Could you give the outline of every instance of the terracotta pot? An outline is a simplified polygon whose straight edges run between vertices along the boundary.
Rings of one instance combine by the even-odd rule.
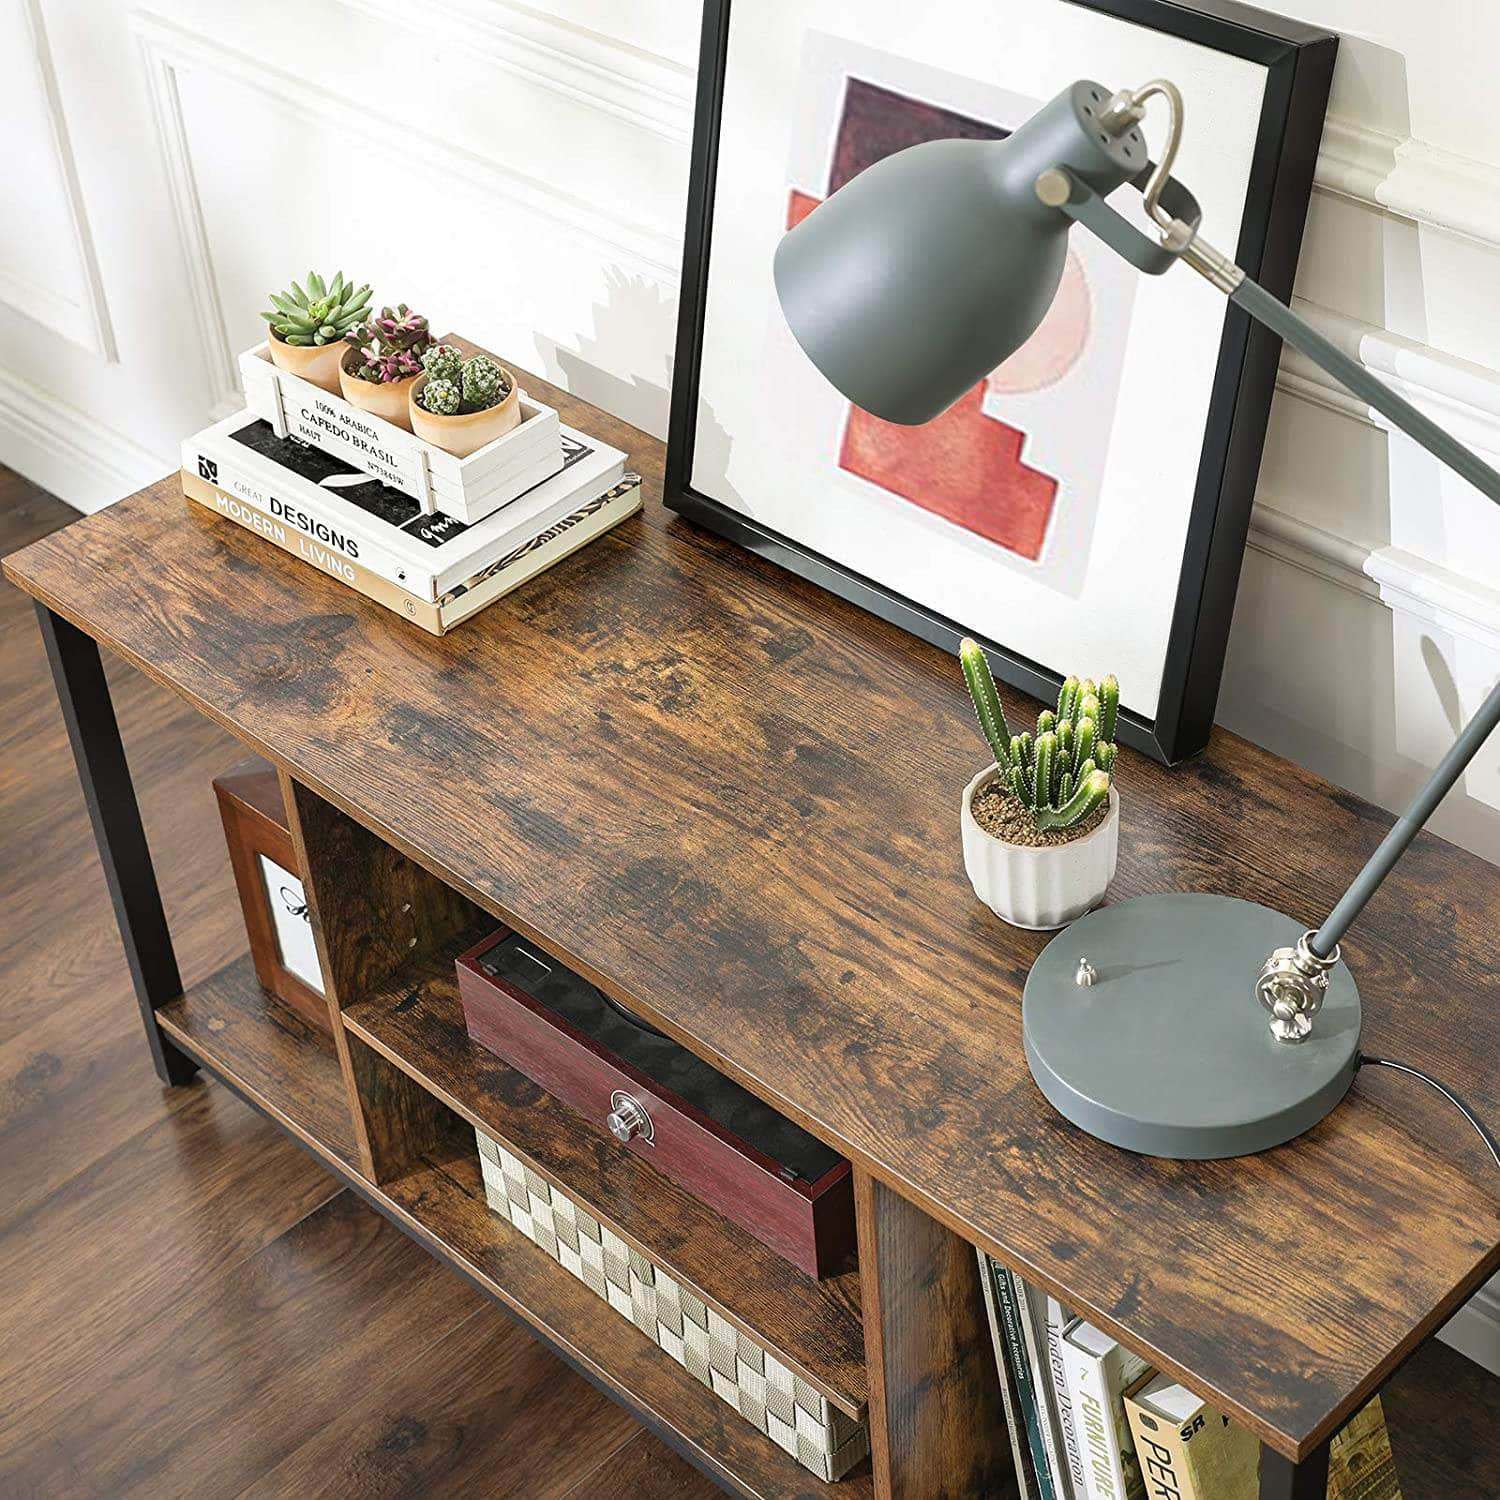
[[[1101,903],[1116,867],[1118,852],[1119,802],[1115,788],[1110,787],[1108,815],[1097,827],[1081,837],[1065,843],[1034,847],[1008,843],[984,830],[971,811],[973,797],[994,779],[998,771],[993,765],[973,778],[964,791],[961,806],[962,843],[965,867],[977,897],[1010,925],[1033,930],[1059,929]]]
[[[351,372],[361,363],[361,352],[358,348],[345,344],[346,352],[338,366],[339,386],[343,396],[349,403],[406,430],[411,430],[409,399],[413,386],[424,377],[421,373],[395,382],[373,382],[360,379]]]
[[[334,394],[340,393],[340,364],[349,345],[342,340],[320,346],[300,346],[287,344],[273,332],[268,335],[268,346],[272,363],[282,370]]]
[[[417,437],[459,458],[467,457],[519,425],[522,417],[519,388],[513,373],[504,370],[510,385],[509,394],[497,405],[481,411],[447,416],[428,412],[416,400],[428,378],[425,373],[417,378],[411,389],[409,403],[409,426]]]

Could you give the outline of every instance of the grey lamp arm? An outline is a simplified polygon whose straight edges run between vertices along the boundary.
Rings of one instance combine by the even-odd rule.
[[[1168,178],[1161,208],[1179,221],[1172,242],[1146,248],[1150,243],[1071,176],[1063,211],[1141,269],[1156,275],[1181,257],[1243,310],[1323,369],[1491,500],[1500,503],[1500,474],[1240,270],[1230,259],[1198,238],[1199,209],[1193,197]],[[1343,936],[1500,721],[1500,688],[1497,684],[1319,928],[1305,939],[1312,956],[1325,963],[1336,957]]]
[[[1331,342],[1253,280],[1246,278],[1229,294],[1232,301],[1335,378],[1491,500],[1500,503],[1500,474]],[[1335,953],[1342,937],[1500,721],[1500,686],[1498,682],[1418,793],[1308,943],[1313,954],[1325,960]]]

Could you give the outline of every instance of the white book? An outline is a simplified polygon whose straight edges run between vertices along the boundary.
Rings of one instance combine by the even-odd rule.
[[[1060,1426],[1047,1348],[1045,1294],[1013,1273],[1012,1279],[1023,1315],[1021,1321],[1037,1408],[1037,1418],[1054,1494],[1061,1500],[1074,1500],[1070,1475],[1062,1449]]]
[[[247,411],[223,420],[183,443],[182,467],[329,545],[331,537],[343,542],[346,555],[421,598],[434,601],[573,511],[580,501],[607,491],[624,473],[626,454],[566,427],[562,428],[565,469],[494,513],[471,525],[441,513],[425,515],[413,497],[383,484],[338,457],[296,439],[277,437],[267,423]],[[392,567],[394,576],[371,564],[372,557]]]
[[[1146,1491],[1124,1407],[1123,1392],[1147,1371],[1148,1364],[1091,1324],[1078,1320],[1066,1330],[1061,1341],[1068,1387],[1082,1451],[1087,1500],[1140,1500]]]
[[[1047,1296],[1045,1300],[1045,1333],[1048,1367],[1057,1409],[1060,1443],[1060,1458],[1068,1473],[1072,1494],[1079,1500],[1086,1494],[1082,1452],[1068,1384],[1062,1346],[1064,1332],[1075,1320],[1056,1297]]]

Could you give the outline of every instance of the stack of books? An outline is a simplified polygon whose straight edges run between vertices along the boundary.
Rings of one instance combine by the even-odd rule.
[[[1103,1331],[1069,1314],[1067,1309],[980,1250],[979,1265],[1021,1500],[1258,1500],[1260,1443],[1169,1376],[1157,1372]],[[1381,1402],[1377,1396],[1335,1437],[1330,1447],[1328,1500],[1402,1500]]]
[[[560,472],[471,524],[441,513],[425,513],[419,501],[333,454],[296,437],[278,437],[270,424],[245,410],[187,439],[181,452],[184,495],[435,634],[442,634],[640,509],[639,477],[626,471],[626,454],[564,426],[561,430],[564,462]]]

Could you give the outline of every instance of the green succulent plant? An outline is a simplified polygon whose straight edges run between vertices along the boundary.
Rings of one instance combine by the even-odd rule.
[[[371,292],[369,284],[356,288],[339,272],[327,283],[315,272],[308,272],[305,289],[294,280],[286,292],[269,294],[274,310],[261,312],[276,337],[287,344],[300,347],[321,346],[341,341],[367,316]]]
[[[1090,817],[1108,797],[1118,753],[1115,737],[1119,707],[1119,684],[1113,674],[1098,681],[1069,676],[1060,689],[1056,710],[1044,710],[1038,717],[1035,733],[1011,734],[985,653],[973,639],[965,639],[960,646],[961,667],[983,732],[1007,790],[1023,804],[1038,831],[1072,828]]]
[[[430,374],[428,380],[419,394],[419,400],[426,410],[436,415],[451,416],[459,413],[461,405],[461,389],[454,380],[445,378],[433,378]]]
[[[429,389],[432,382],[445,381],[457,384],[461,377],[463,359],[461,351],[452,345],[432,344],[421,357],[422,367],[429,377]]]
[[[464,408],[471,411],[485,410],[498,404],[509,392],[509,383],[503,370],[496,362],[483,355],[476,355],[463,365],[461,384]]]

